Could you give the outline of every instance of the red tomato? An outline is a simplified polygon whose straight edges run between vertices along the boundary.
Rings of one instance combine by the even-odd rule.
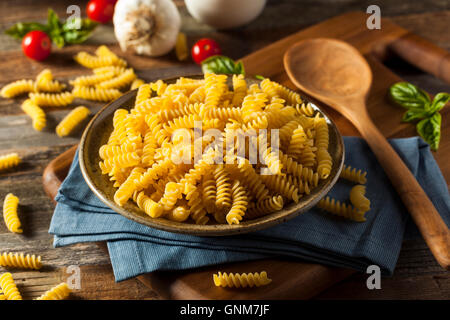
[[[114,12],[114,7],[117,1],[118,0],[90,0],[87,6],[87,14],[90,19],[97,22],[103,23],[107,23],[112,19]]]
[[[193,59],[197,64],[201,64],[202,61],[211,56],[217,55],[221,55],[221,50],[217,42],[211,39],[207,38],[202,38],[204,39],[201,39],[197,42],[195,44],[192,48],[191,54]]]
[[[48,57],[51,51],[51,40],[45,32],[41,31],[31,31],[25,35],[22,41],[22,48],[25,55],[30,58],[36,60],[43,60]]]

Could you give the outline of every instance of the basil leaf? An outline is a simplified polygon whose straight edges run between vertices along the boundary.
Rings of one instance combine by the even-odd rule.
[[[432,113],[440,111],[450,100],[450,94],[448,93],[438,93],[434,98],[431,105],[430,110]]]
[[[74,29],[70,27],[77,24],[72,21],[71,23],[67,22],[62,26],[63,34],[65,42],[69,44],[76,44],[84,42],[91,34],[92,32],[98,24],[90,19],[81,19],[80,24],[79,22],[80,28],[78,29]]]
[[[436,112],[433,116],[422,120],[417,124],[417,130],[421,137],[429,144],[431,149],[435,151],[438,149],[440,140],[441,130],[441,123],[442,119],[440,113]]]
[[[405,108],[420,108],[428,111],[431,102],[428,94],[414,85],[406,82],[400,82],[391,86],[389,90],[391,98],[399,105]]]
[[[5,31],[6,34],[21,40],[28,32],[36,30],[47,32],[47,26],[43,24],[35,22],[25,23],[19,22],[14,25]]]
[[[62,25],[60,21],[59,22],[59,18],[55,11],[49,8],[48,11],[47,25],[50,30],[61,30]]]
[[[259,80],[264,80],[265,78],[263,76],[259,75],[255,75],[254,77]]]
[[[243,63],[241,62],[236,63],[233,59],[225,56],[216,55],[205,59],[202,63],[202,69],[203,73],[229,74],[245,74]]]
[[[428,116],[429,115],[428,112],[422,110],[422,109],[415,108],[411,108],[403,114],[402,121],[405,122],[411,122],[418,119],[422,119]]]

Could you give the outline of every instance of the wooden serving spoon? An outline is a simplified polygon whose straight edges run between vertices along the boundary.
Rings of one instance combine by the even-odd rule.
[[[413,175],[398,155],[370,119],[365,102],[372,83],[372,72],[364,57],[352,46],[344,42],[332,39],[319,38],[301,41],[290,48],[284,56],[284,66],[289,77],[296,86],[306,93],[332,107],[350,120],[368,143],[407,208],[438,263],[445,269],[450,270],[450,233],[448,228],[430,200]]]

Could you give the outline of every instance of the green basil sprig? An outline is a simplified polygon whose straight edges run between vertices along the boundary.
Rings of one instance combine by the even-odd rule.
[[[405,82],[400,82],[393,85],[389,90],[392,100],[404,108],[409,109],[403,114],[402,121],[405,122],[411,122],[419,120],[416,127],[418,134],[428,143],[429,143],[432,150],[437,150],[439,146],[441,131],[441,124],[442,120],[439,112],[446,104],[450,99],[450,94],[446,93],[438,93],[432,101],[427,93],[412,84]]]
[[[232,59],[228,57],[219,55],[215,55],[206,59],[202,62],[202,69],[203,73],[229,74],[245,74],[244,66],[242,62],[236,62]]]
[[[5,33],[17,39],[22,39],[28,32],[37,30],[45,32],[58,47],[62,47],[69,44],[76,44],[84,42],[90,35],[97,25],[97,23],[89,19],[85,19],[77,18],[61,22],[57,14],[52,9],[48,9],[48,14],[47,23],[45,24],[34,22],[27,22],[25,23],[21,22],[17,23],[5,31]]]

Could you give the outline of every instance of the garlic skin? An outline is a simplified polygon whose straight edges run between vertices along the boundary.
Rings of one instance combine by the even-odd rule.
[[[123,52],[129,50],[139,55],[156,56],[160,56],[169,52],[175,45],[180,28],[181,22],[181,17],[175,4],[170,0],[119,0],[116,4],[113,19],[115,35]]]

